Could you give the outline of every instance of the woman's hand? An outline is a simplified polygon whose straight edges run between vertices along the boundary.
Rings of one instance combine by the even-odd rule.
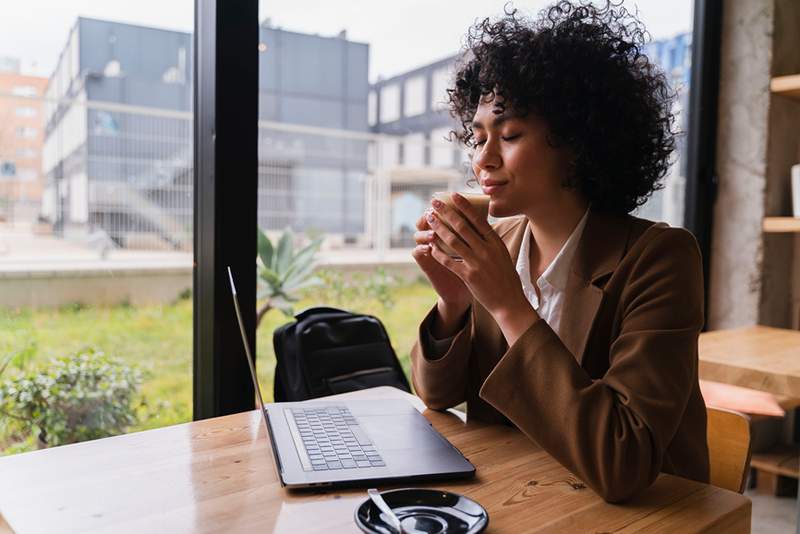
[[[452,198],[457,209],[453,209],[435,198],[433,202],[434,211],[427,214],[427,223],[437,236],[460,256],[460,260],[454,259],[440,249],[435,240],[431,242],[431,257],[463,282],[473,297],[493,315],[510,345],[539,318],[524,295],[519,277],[505,244],[469,202],[458,194],[454,194]]]
[[[426,211],[416,223],[417,231],[414,236],[417,245],[413,251],[412,255],[429,280],[439,296],[437,304],[438,318],[434,323],[431,333],[438,338],[445,338],[455,334],[462,324],[464,315],[472,303],[472,296],[469,290],[459,277],[436,261],[431,255],[432,247],[436,236],[428,224]]]

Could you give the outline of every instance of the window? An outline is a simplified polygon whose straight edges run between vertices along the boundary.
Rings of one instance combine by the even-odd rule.
[[[416,76],[405,81],[404,88],[404,98],[403,115],[407,117],[423,114],[426,110],[426,100],[425,95],[426,85],[424,76]]]
[[[38,129],[31,127],[17,127],[16,132],[17,138],[22,139],[35,139],[38,133]]]
[[[186,75],[186,49],[182,47],[178,49],[176,65],[166,69],[162,76],[162,82],[169,84],[182,84],[186,83],[187,76]]]
[[[381,87],[380,94],[380,123],[387,123],[395,121],[400,118],[400,92],[398,84],[392,84]]]
[[[460,151],[455,143],[448,140],[451,128],[439,128],[431,131],[430,135],[431,153],[431,166],[439,168],[445,168],[452,167],[454,163],[454,158],[457,159]]]
[[[39,174],[36,169],[23,167],[17,169],[17,179],[21,181],[32,181],[36,180]]]
[[[31,97],[37,96],[38,92],[37,87],[30,85],[20,85],[12,87],[12,94],[16,96]]]
[[[426,146],[424,133],[406,135],[405,137],[403,145],[403,166],[412,167],[422,168],[425,164],[425,152]]]
[[[377,122],[377,96],[375,91],[370,91],[368,95],[368,117],[367,121],[369,126],[375,126]]]
[[[76,410],[53,405],[42,408],[56,421],[84,417],[93,424],[91,435],[145,430],[192,420],[192,381],[194,192],[193,99],[191,80],[193,69],[194,0],[171,1],[167,11],[162,0],[137,0],[137,9],[122,9],[120,2],[97,2],[88,18],[83,0],[59,0],[45,17],[30,17],[30,7],[24,3],[3,4],[3,37],[25,43],[21,76],[0,95],[0,118],[6,118],[6,129],[0,128],[0,216],[4,224],[13,222],[15,245],[4,252],[3,260],[31,267],[0,279],[0,367],[11,357],[14,361],[0,377],[0,389],[12,379],[21,385],[29,378],[46,376],[52,359],[75,363],[90,361],[81,386],[87,398],[70,397]],[[89,434],[76,426],[46,428],[46,437],[28,423],[8,425],[5,413],[0,418],[0,455],[85,440]],[[8,405],[3,394],[2,410],[22,414],[25,398]],[[131,415],[133,423],[120,427],[109,423],[112,412],[120,419]],[[108,383],[106,365],[117,367],[117,382]],[[160,76],[173,66],[176,70],[166,85]],[[99,386],[87,377],[91,373],[100,380]]]
[[[38,112],[37,109],[30,107],[16,107],[15,112],[16,116],[21,117],[28,118],[37,116]]]
[[[15,161],[3,160],[0,163],[0,176],[5,177],[15,177],[17,172]]]
[[[446,92],[450,81],[451,73],[450,68],[444,67],[434,70],[431,76],[431,108],[434,110],[442,110],[447,108],[448,96]]]
[[[326,283],[299,294],[297,308],[340,302],[352,307],[354,294],[365,295],[366,290],[350,286],[350,294],[342,288],[346,285],[338,266],[355,261],[374,273],[389,257],[408,258],[407,249],[413,242],[413,227],[434,191],[466,188],[468,180],[466,151],[458,143],[445,140],[451,131],[461,127],[447,112],[448,91],[453,79],[463,37],[470,23],[453,21],[443,3],[426,3],[426,17],[386,2],[360,3],[357,18],[338,4],[296,0],[290,4],[260,1],[259,57],[259,160],[258,223],[274,243],[288,226],[298,247],[316,237],[322,239],[318,257]],[[261,379],[268,380],[263,389],[270,392],[274,362],[270,344],[271,327],[289,319],[278,310],[271,310],[258,330],[257,349]],[[652,33],[662,40],[690,31],[690,18],[675,22],[657,12],[648,18],[644,11],[645,24],[653,22]],[[504,3],[463,4],[464,21],[479,20],[502,13]],[[398,354],[404,362],[413,331],[399,333]],[[414,28],[414,42],[398,37],[397,28]],[[524,14],[536,18],[539,6],[518,6]],[[422,317],[426,310],[405,310],[406,316]],[[661,3],[643,0],[643,11]],[[398,295],[398,308],[411,305]],[[380,316],[394,313],[380,309]]]
[[[684,215],[686,180],[686,136],[689,126],[689,85],[691,65],[691,27],[685,31],[673,36],[654,40],[647,48],[647,55],[665,74],[672,88],[677,91],[678,97],[673,108],[676,118],[676,128],[685,133],[677,139],[677,149],[674,155],[674,163],[663,180],[664,188],[656,191],[648,201],[635,212],[638,216],[648,219],[667,222],[673,226],[682,226],[684,222]]]
[[[37,157],[39,153],[35,148],[25,148],[18,148],[16,151],[16,155],[18,159],[32,159]]]

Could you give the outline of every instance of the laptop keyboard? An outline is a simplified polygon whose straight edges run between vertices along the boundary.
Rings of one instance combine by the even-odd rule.
[[[300,457],[305,471],[319,471],[379,467],[385,467],[385,463],[355,418],[346,406],[323,406],[325,407],[291,408],[290,412],[296,426],[296,430],[308,459]]]

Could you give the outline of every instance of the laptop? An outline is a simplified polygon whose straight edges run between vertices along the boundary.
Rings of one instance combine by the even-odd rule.
[[[255,372],[254,361],[245,331],[232,272],[228,266],[232,296],[259,408],[271,441],[273,454],[282,484],[290,488],[371,485],[382,483],[414,482],[471,477],[475,474],[475,467],[451,444],[409,403],[403,400],[337,401],[314,400],[299,402],[272,403],[265,406]]]

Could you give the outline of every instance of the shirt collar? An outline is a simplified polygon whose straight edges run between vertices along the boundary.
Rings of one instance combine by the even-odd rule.
[[[537,281],[544,280],[550,285],[562,291],[566,288],[570,268],[588,218],[589,209],[588,208],[554,259]],[[521,245],[516,267],[526,293],[534,290],[531,283],[530,264],[529,260],[530,242],[532,233],[526,222],[526,228]]]

